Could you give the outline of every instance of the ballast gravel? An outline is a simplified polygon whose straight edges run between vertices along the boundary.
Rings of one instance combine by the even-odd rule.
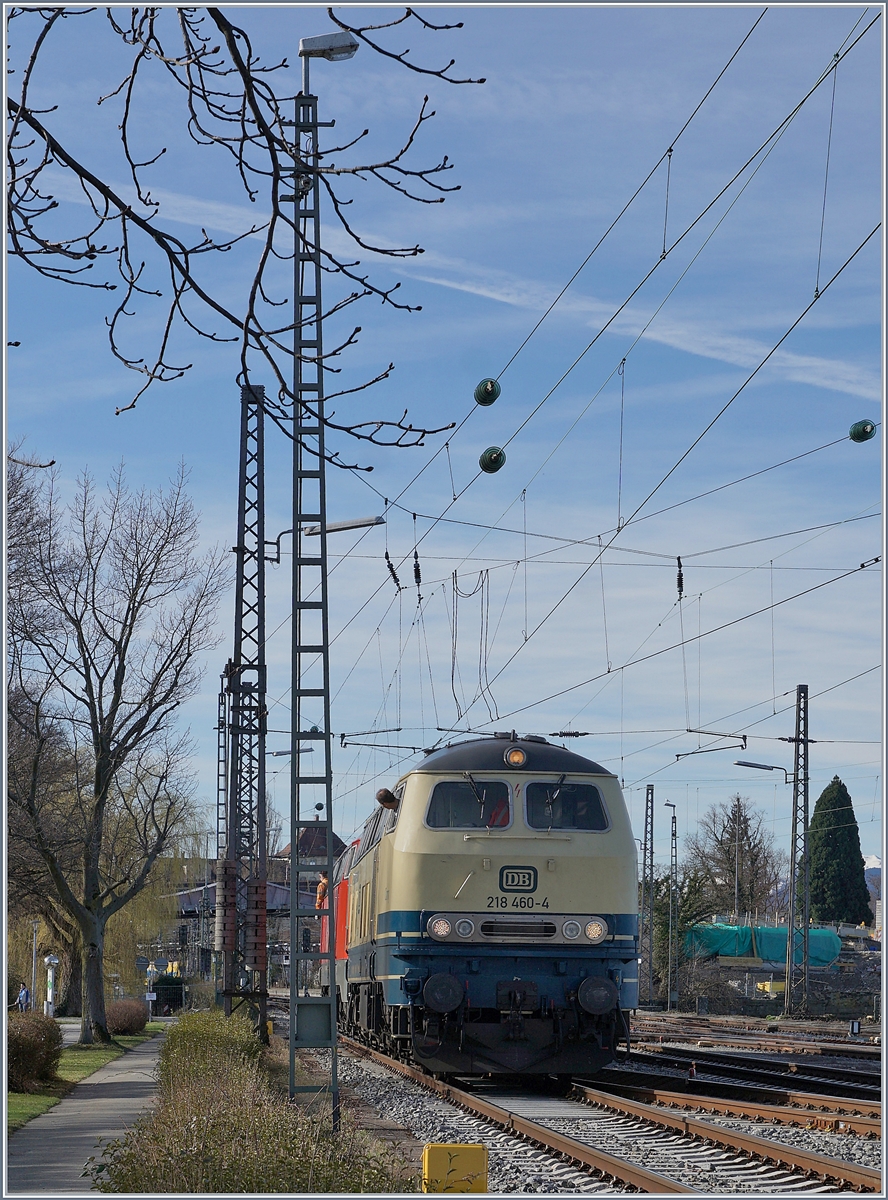
[[[348,1088],[379,1113],[407,1128],[422,1142],[445,1143],[479,1143],[488,1146],[488,1187],[490,1192],[499,1194],[532,1193],[589,1194],[599,1192],[613,1193],[624,1190],[614,1184],[578,1170],[541,1150],[510,1136],[489,1123],[462,1112],[408,1080],[398,1077],[379,1064],[339,1055],[339,1077],[341,1086]]]
[[[488,1187],[491,1193],[514,1194],[622,1192],[623,1188],[612,1181],[600,1179],[514,1137],[487,1122],[463,1112],[375,1062],[341,1054],[339,1060],[340,1082],[379,1114],[406,1127],[421,1142],[475,1142],[487,1145],[489,1153]],[[542,1110],[552,1100],[540,1099],[540,1112],[534,1099],[516,1096],[490,1098],[525,1115],[575,1139],[665,1175],[706,1194],[836,1193],[837,1185],[804,1179],[772,1164],[756,1163],[730,1152],[587,1106],[578,1116],[573,1102],[559,1101],[549,1115]],[[881,1143],[846,1135],[754,1123],[730,1118],[707,1118],[727,1129],[735,1129],[876,1169],[880,1166]]]

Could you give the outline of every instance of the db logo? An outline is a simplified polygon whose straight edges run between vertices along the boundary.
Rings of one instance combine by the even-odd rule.
[[[529,866],[503,866],[500,871],[500,889],[505,892],[520,892],[527,893],[534,892],[537,887],[537,871],[535,867]]]

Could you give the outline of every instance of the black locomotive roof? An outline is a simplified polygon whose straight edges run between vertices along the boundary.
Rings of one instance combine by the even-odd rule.
[[[456,743],[426,753],[426,758],[411,770],[419,772],[486,771],[520,770],[534,772],[578,773],[608,775],[613,774],[591,760],[563,747],[551,744],[541,737],[530,736],[520,737],[508,734],[497,734],[492,737]],[[504,759],[505,752],[513,745],[520,745],[527,755],[527,761],[522,768],[508,767]]]

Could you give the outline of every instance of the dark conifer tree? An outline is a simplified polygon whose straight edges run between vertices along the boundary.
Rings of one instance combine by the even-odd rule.
[[[836,775],[817,800],[809,828],[810,866],[810,909],[813,920],[825,922],[871,923],[872,919],[860,845],[859,832],[849,791]]]

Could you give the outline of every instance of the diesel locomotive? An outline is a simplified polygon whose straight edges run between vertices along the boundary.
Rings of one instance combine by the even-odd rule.
[[[332,882],[335,896],[335,982],[341,1031],[436,1073],[572,1075],[597,1071],[613,1059],[618,1041],[628,1038],[627,1011],[637,1006],[638,972],[637,856],[627,810],[617,777],[594,762],[538,736],[505,734],[453,744],[431,752],[387,790],[358,837],[338,859]]]

